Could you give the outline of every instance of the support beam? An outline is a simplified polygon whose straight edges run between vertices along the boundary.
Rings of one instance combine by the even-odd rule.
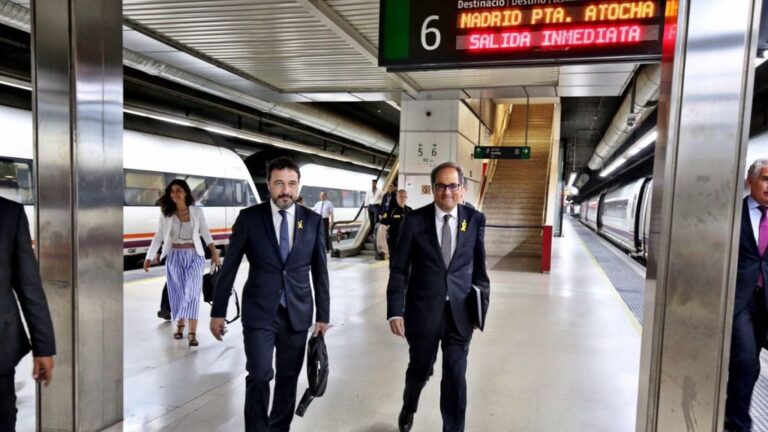
[[[122,21],[122,2],[118,0],[34,0],[32,4],[33,78],[33,101],[35,164],[37,192],[37,244],[42,278],[54,322],[58,352],[52,385],[38,393],[38,428],[43,431],[97,431],[123,420],[123,280],[122,276],[123,184],[122,130],[123,126]]]

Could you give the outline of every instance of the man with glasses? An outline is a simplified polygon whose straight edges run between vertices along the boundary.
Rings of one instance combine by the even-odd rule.
[[[443,431],[458,432],[465,429],[467,356],[473,331],[483,322],[489,298],[490,284],[486,268],[484,243],[485,215],[461,204],[463,171],[456,163],[447,162],[437,166],[431,173],[434,203],[413,211],[405,218],[400,230],[399,240],[391,262],[387,296],[388,309],[387,314],[392,333],[408,341],[410,361],[406,373],[403,406],[398,419],[399,431],[410,431],[421,392],[431,374],[437,354],[438,346],[442,346],[443,360],[440,405],[443,421]],[[469,306],[477,297],[476,291],[480,296],[481,313]]]

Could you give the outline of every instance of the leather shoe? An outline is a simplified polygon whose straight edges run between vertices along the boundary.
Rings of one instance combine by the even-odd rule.
[[[161,310],[157,312],[157,317],[166,320],[171,320],[171,315],[170,311],[165,311]]]
[[[401,410],[398,420],[398,424],[399,432],[408,432],[412,429],[414,413],[410,413],[404,410]]]

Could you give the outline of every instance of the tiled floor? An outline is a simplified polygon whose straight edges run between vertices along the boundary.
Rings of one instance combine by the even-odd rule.
[[[570,226],[566,225],[565,237],[555,239],[552,273],[545,275],[527,270],[518,262],[489,258],[492,283],[491,305],[485,333],[475,333],[469,352],[467,431],[595,431],[617,432],[634,430],[640,344],[639,326]],[[242,431],[245,362],[239,323],[232,326],[223,343],[217,343],[207,331],[208,319],[202,318],[199,334],[201,346],[194,350],[171,338],[171,325],[154,317],[163,281],[160,268],[149,274],[126,272],[125,299],[125,422],[108,430],[145,431]],[[304,418],[295,418],[292,431],[395,432],[407,360],[407,344],[389,333],[386,317],[387,264],[363,258],[330,259],[333,327],[327,336],[331,373],[327,394],[313,402]],[[440,430],[439,378],[433,378],[425,389],[413,432]],[[20,399],[19,431],[32,431],[33,387],[29,381],[29,366],[19,367]],[[307,383],[302,375],[298,391],[302,393]],[[237,286],[242,286],[245,264]]]

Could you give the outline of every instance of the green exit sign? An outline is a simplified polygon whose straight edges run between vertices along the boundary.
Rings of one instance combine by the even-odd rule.
[[[493,146],[476,146],[474,149],[474,159],[530,159],[531,151],[529,146],[507,146],[503,147]]]

